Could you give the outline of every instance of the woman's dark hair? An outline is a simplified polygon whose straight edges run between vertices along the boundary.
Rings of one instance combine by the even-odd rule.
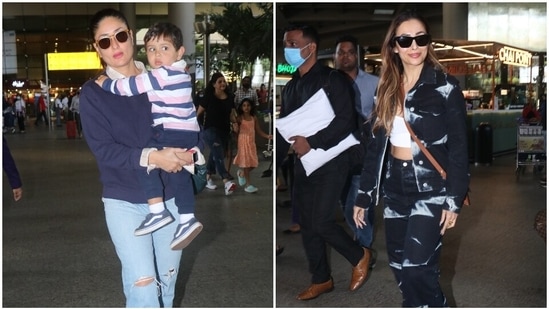
[[[179,27],[171,23],[156,23],[150,27],[146,33],[143,39],[145,43],[149,42],[151,39],[163,37],[163,38],[171,40],[171,41],[177,51],[183,46],[183,37],[182,32]]]
[[[95,35],[99,24],[103,19],[107,17],[111,17],[116,18],[123,22],[128,28],[129,30],[129,25],[128,21],[124,15],[119,11],[111,8],[106,8],[95,13],[93,17],[91,18],[89,28],[91,32],[92,38],[95,38]]]
[[[253,117],[255,114],[255,106],[250,98],[246,97],[247,98],[243,98],[239,103],[236,110],[238,115],[242,115],[244,113],[242,107],[244,102],[248,102],[250,105],[250,113]]]
[[[204,96],[207,97],[214,96],[215,94],[215,90],[214,85],[219,78],[224,77],[224,75],[220,72],[215,72],[210,79],[207,85],[206,86],[204,93]],[[229,96],[230,94],[230,93],[228,89],[230,87],[226,87],[225,91]]]

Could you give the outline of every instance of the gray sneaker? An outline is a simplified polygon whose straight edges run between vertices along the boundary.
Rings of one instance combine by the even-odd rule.
[[[203,229],[203,225],[195,218],[192,219],[182,224],[179,224],[174,235],[174,239],[172,241],[170,246],[172,250],[180,250],[188,246],[201,231]]]
[[[174,219],[170,212],[166,209],[158,214],[151,213],[147,214],[146,218],[136,230],[135,229],[134,236],[140,236],[145,235],[153,232],[157,230],[174,221]]]

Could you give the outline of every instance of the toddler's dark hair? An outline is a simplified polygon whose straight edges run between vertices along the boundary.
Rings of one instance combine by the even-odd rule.
[[[144,37],[144,42],[146,43],[153,39],[162,37],[171,41],[177,51],[183,46],[183,39],[182,32],[179,27],[171,23],[156,23],[150,27]]]

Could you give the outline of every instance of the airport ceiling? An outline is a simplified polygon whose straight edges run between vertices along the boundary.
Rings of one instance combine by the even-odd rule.
[[[368,48],[368,52],[377,53],[379,47],[392,20],[396,13],[408,8],[415,8],[424,16],[431,27],[433,37],[437,37],[435,31],[439,31],[438,35],[442,35],[442,3],[394,3],[390,2],[380,3],[280,3],[276,4],[277,55],[280,51],[284,28],[290,24],[305,24],[316,28],[320,37],[320,50],[332,48],[337,38],[345,33],[355,36],[361,45]]]

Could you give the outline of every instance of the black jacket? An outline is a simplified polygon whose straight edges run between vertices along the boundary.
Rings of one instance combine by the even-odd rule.
[[[443,180],[439,173],[421,151],[417,144],[412,139],[413,164],[418,191],[423,192],[440,190],[445,188],[447,196],[443,204],[443,209],[459,213],[469,186],[469,177],[468,146],[466,120],[466,108],[465,101],[457,80],[453,77],[425,64],[417,84],[406,94],[404,116],[417,136],[447,173],[447,179]],[[378,202],[380,189],[383,179],[382,172],[389,149],[390,142],[383,129],[372,132],[371,125],[375,119],[365,125],[363,134],[367,139],[367,148],[364,160],[359,193],[354,204],[363,208],[374,207]]]
[[[324,66],[317,62],[305,75],[300,76],[298,71],[295,72],[291,80],[287,83],[282,92],[281,99],[281,107],[279,117],[282,118],[291,113],[299,108],[320,89],[323,87],[327,94],[335,114],[335,117],[329,125],[312,136],[306,137],[311,148],[316,149],[320,148],[326,150],[336,145],[350,134],[356,130],[357,126],[357,113],[354,107],[354,91],[352,87],[352,81],[343,73],[329,67]],[[290,146],[277,131],[276,148],[276,158],[277,162],[281,162],[286,156]]]

